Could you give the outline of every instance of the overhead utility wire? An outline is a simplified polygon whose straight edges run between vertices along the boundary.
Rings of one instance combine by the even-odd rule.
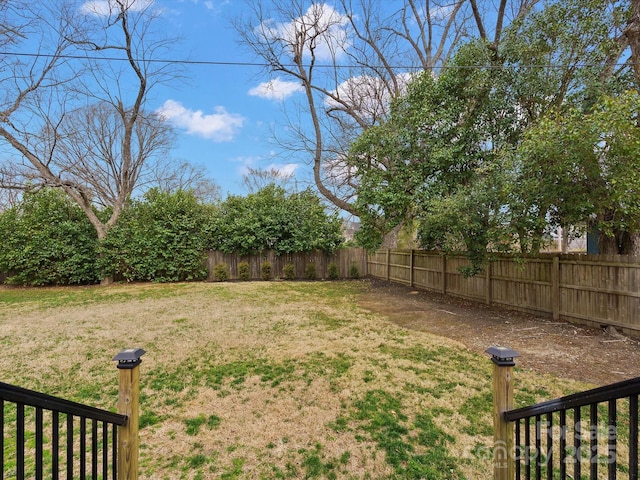
[[[277,67],[268,63],[250,62],[226,61],[190,60],[180,59],[133,59],[139,62],[189,65],[255,67]],[[129,58],[82,55],[61,54],[61,55],[33,53],[6,52],[0,51],[0,55],[30,57],[53,58],[87,60],[128,62]],[[510,68],[500,65],[442,65],[429,67],[437,70],[446,68],[465,69],[495,69]],[[563,64],[535,64],[533,65],[514,65],[511,67],[530,68],[565,68],[569,65]],[[358,65],[315,64],[314,68],[352,68]],[[406,69],[423,70],[422,66],[396,66],[392,65],[391,68],[396,69]],[[572,66],[581,68],[592,67],[596,67],[601,64],[580,63]],[[635,65],[631,61],[619,62],[613,65],[617,67]],[[296,64],[281,64],[281,66],[291,68],[299,66]],[[371,66],[373,69],[377,66]]]

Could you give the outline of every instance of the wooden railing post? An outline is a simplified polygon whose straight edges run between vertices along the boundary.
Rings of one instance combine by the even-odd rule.
[[[514,358],[520,355],[509,348],[493,346],[485,351],[492,356],[493,368],[493,408],[494,430],[493,462],[494,480],[511,480],[515,479],[514,443],[513,434],[514,430],[513,425],[504,419],[504,412],[513,409],[513,374]]]
[[[117,367],[119,371],[119,387],[118,412],[127,416],[127,421],[126,425],[118,427],[117,464],[117,479],[122,480],[138,480],[139,434],[139,385],[141,357],[145,352],[142,348],[121,350],[112,360],[118,361]]]

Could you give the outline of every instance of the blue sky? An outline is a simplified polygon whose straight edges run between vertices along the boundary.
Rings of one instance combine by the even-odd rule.
[[[179,160],[184,159],[196,164],[205,166],[212,179],[221,187],[223,196],[229,193],[246,193],[242,185],[242,176],[248,167],[266,169],[273,168],[295,173],[302,183],[310,174],[309,168],[293,159],[284,159],[274,155],[276,150],[270,141],[272,129],[281,122],[283,98],[267,98],[261,88],[270,78],[261,67],[230,65],[187,65],[185,70],[186,82],[168,87],[161,86],[154,93],[151,108],[160,108],[175,126],[178,136],[172,156]],[[245,2],[224,0],[155,0],[154,5],[161,9],[165,21],[175,29],[169,34],[180,38],[171,54],[172,59],[187,59],[198,62],[257,62],[256,58],[240,45],[238,35],[231,26],[231,19],[240,16],[247,8]],[[283,84],[282,91],[291,93],[291,84]]]

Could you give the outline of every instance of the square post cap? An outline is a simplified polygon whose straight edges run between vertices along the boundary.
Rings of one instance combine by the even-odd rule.
[[[485,352],[492,356],[492,360],[496,365],[501,366],[514,366],[515,364],[514,358],[521,356],[515,351],[509,348],[500,346],[490,346]]]
[[[128,349],[124,349],[111,359],[118,362],[117,367],[119,369],[131,369],[135,367],[141,363],[141,356],[147,352],[141,348],[132,348]]]

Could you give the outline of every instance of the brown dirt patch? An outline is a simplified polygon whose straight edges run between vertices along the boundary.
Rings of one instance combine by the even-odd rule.
[[[522,356],[516,360],[518,367],[556,375],[562,377],[591,383],[599,386],[626,379],[640,376],[640,342],[613,332],[562,322],[553,321],[541,317],[430,292],[422,291],[378,280],[371,280],[369,289],[359,297],[358,304],[365,309],[385,315],[396,324],[408,329],[427,332],[461,342],[472,351],[483,352],[489,347],[495,345],[510,347]]]

